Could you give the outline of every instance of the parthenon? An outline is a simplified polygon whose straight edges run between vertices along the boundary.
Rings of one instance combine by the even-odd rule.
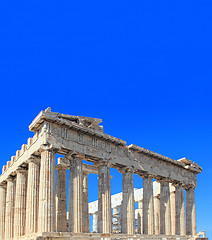
[[[111,239],[159,239],[163,240],[168,239],[186,240],[201,239],[196,232],[195,188],[197,184],[196,175],[202,171],[200,166],[184,157],[177,161],[133,144],[127,146],[125,141],[106,134],[100,124],[103,120],[95,118],[75,116],[53,112],[48,107],[45,111],[41,111],[29,126],[29,130],[34,132],[33,138],[29,138],[27,144],[23,144],[21,150],[16,151],[16,155],[12,157],[3,168],[0,178],[0,240],[19,239],[59,240],[78,239]],[[111,198],[111,177],[110,168],[115,168],[123,175],[122,186],[122,191],[116,201]],[[91,172],[98,175],[98,202],[88,204],[88,176]],[[142,196],[141,189],[134,189],[133,174],[137,174],[142,179],[143,183]],[[89,217],[92,213],[93,217],[93,229],[91,232]],[[69,170],[69,178],[68,191],[66,185],[67,169]],[[55,159],[56,153],[64,156]],[[135,209],[135,202],[138,202],[138,210]],[[84,160],[91,164],[86,164]]]

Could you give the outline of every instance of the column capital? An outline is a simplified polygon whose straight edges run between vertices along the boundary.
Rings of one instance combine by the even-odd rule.
[[[166,182],[169,183],[169,180],[166,178],[158,176],[156,176],[156,182],[162,183]]]
[[[40,161],[40,157],[34,155],[30,155],[26,162],[29,164],[31,162],[35,163],[39,163]]]
[[[88,176],[90,173],[91,172],[83,171],[83,176]]]
[[[2,182],[1,184],[0,182],[0,188],[6,189],[6,183]]]
[[[14,177],[13,176],[9,176],[6,180],[6,182],[13,182],[14,181]]]
[[[183,186],[185,190],[194,189],[196,188],[196,186],[188,184]]]
[[[128,173],[134,173],[134,171],[135,170],[125,167],[123,168],[118,169],[118,172],[123,173],[121,174]]]
[[[65,155],[65,159],[70,160],[79,158],[78,159],[84,160],[83,159],[86,157],[84,156],[86,155],[82,154],[72,151],[71,151]]]
[[[27,171],[27,169],[22,167],[18,167],[15,172],[17,173],[15,174],[20,173],[26,173]]]
[[[141,173],[137,174],[142,178],[144,179],[147,178],[153,178],[151,179],[156,178],[155,175],[150,174],[146,172]]]
[[[40,152],[47,151],[52,151],[56,152],[57,149],[55,147],[54,148],[52,144],[50,145],[51,144],[46,145],[42,144],[44,145],[41,145],[39,150]]]
[[[184,187],[183,183],[179,182],[172,182],[172,185],[176,188],[180,187]]]
[[[59,164],[54,168],[57,170],[67,170],[68,169],[67,165]]]
[[[99,161],[94,163],[94,166],[97,167],[104,166],[111,167],[112,166],[110,162],[105,160],[99,160]]]

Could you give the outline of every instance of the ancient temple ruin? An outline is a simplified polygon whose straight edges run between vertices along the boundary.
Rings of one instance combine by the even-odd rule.
[[[174,160],[133,144],[128,146],[124,141],[104,133],[100,119],[67,115],[53,112],[49,109],[41,111],[29,126],[29,130],[34,132],[34,137],[29,139],[27,145],[23,145],[3,168],[0,178],[0,240],[19,239],[59,240],[78,239],[159,239],[194,239],[198,237],[196,233],[195,188],[197,184],[196,175],[202,171],[201,167],[185,158]],[[121,200],[115,208],[111,200],[111,189],[110,168],[115,168],[123,174]],[[88,176],[91,172],[98,175],[98,203],[95,208],[95,212],[90,210],[88,199]],[[139,211],[135,211],[136,191],[134,187],[133,174],[139,175],[143,180],[142,199],[139,203]],[[90,232],[89,214],[93,214],[93,221],[95,221],[95,231]],[[66,181],[67,169],[70,169],[69,180],[69,198],[66,189]],[[55,165],[55,154],[60,154],[64,156],[59,158]],[[159,193],[155,195],[154,185],[157,184]],[[93,165],[85,164],[83,160],[93,163]],[[57,179],[54,178],[57,171]],[[69,205],[67,215],[67,204]]]

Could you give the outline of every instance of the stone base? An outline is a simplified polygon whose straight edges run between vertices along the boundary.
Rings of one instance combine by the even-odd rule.
[[[74,233],[68,233],[62,232],[64,233],[39,233],[30,235],[26,235],[18,238],[14,238],[13,240],[73,240],[92,240],[90,239],[99,240],[151,240],[201,240],[208,240],[208,238],[204,238],[188,236],[180,236],[152,235],[145,235],[137,234],[133,235],[123,234],[109,234],[89,233],[78,233],[80,234]]]

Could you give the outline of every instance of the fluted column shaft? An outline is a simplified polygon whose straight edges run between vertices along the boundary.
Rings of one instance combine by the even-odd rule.
[[[40,176],[39,197],[39,210],[38,227],[38,231],[41,232],[55,232],[56,227],[55,206],[55,154],[53,150],[48,148],[42,150],[41,155]]]
[[[170,200],[170,194],[169,183],[164,181],[163,180],[160,184],[160,233],[162,234],[171,235],[171,217]]]
[[[85,232],[90,232],[89,214],[88,201],[88,174],[84,173],[83,174],[83,227],[82,231]]]
[[[57,177],[56,196],[56,231],[59,232],[66,232],[67,230],[67,199],[66,180],[66,166],[59,165],[56,167],[57,171]]]
[[[6,201],[6,184],[0,184],[0,239],[4,240],[5,238],[4,239],[5,235],[4,237],[5,231],[5,217]]]
[[[39,196],[39,192],[40,166],[39,159],[31,159],[30,161],[29,159],[28,170],[28,178],[27,191],[26,210],[26,229],[25,227],[26,234],[29,234],[37,232],[38,218],[38,212]]]
[[[26,198],[27,180],[27,171],[24,169],[19,169],[17,170],[16,187],[15,204],[14,215],[14,238],[17,237],[21,236],[25,234],[25,229],[26,211]]]
[[[176,203],[175,202],[176,210],[176,223],[175,234],[178,235],[185,235],[186,233],[185,216],[185,205],[184,192],[184,188],[181,186],[175,186],[175,190],[176,198],[175,197]]]
[[[176,231],[176,193],[175,188],[170,182],[169,188],[170,186],[170,199],[171,215],[171,234],[174,235],[175,235]]]
[[[98,232],[101,233],[111,233],[112,229],[112,221],[111,202],[111,192],[110,173],[110,168],[105,163],[101,163],[101,165],[99,167],[99,171],[98,190]]]
[[[186,190],[186,234],[189,235],[196,235],[196,218],[195,201],[195,197],[194,188],[191,187]]]
[[[154,220],[154,210],[153,191],[153,181],[151,177],[147,176],[143,177],[143,233],[145,234],[149,234],[153,235],[155,231]]]
[[[83,202],[83,196],[82,173],[83,175],[82,168],[82,160],[77,156],[73,156],[73,157],[70,161],[70,168],[69,189],[69,231],[72,232],[76,233],[80,233],[82,232],[83,222],[82,215],[83,217],[83,210],[82,206]]]
[[[5,222],[5,240],[8,240],[13,238],[14,234],[14,217],[15,199],[15,179],[11,177],[10,176],[7,180],[7,184],[6,199],[6,205]]]
[[[134,191],[133,174],[130,170],[126,170],[123,174],[123,190],[122,195],[123,193],[122,212],[121,211],[122,218],[122,233],[133,234],[135,234],[135,213]]]
[[[138,234],[143,234],[143,201],[139,201],[138,204],[138,217],[137,224],[138,230]]]
[[[155,234],[158,235],[160,234],[160,195],[156,196],[154,198],[154,204],[155,220]]]
[[[98,230],[98,222],[97,224],[98,218],[98,212],[97,212],[93,214],[93,232],[95,232],[95,234]]]
[[[118,233],[120,230],[120,219],[119,214],[120,216],[120,212],[119,210],[120,206],[116,206],[118,207],[114,207],[113,210],[113,231],[114,233]]]

